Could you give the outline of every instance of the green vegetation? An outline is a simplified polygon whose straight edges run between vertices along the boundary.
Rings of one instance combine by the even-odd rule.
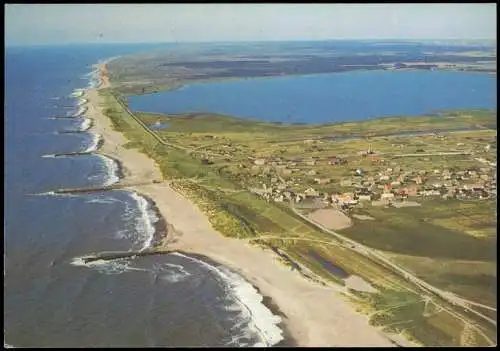
[[[370,324],[381,327],[385,332],[401,334],[410,340],[428,346],[447,346],[451,345],[466,346],[489,346],[488,340],[483,336],[483,332],[472,328],[462,320],[450,313],[450,306],[437,305],[434,301],[410,292],[387,289],[376,294],[357,292],[352,293],[358,298],[352,302],[358,306],[359,310],[370,314]]]
[[[211,133],[222,134],[234,134],[239,137],[252,136],[258,141],[272,144],[278,141],[283,142],[288,140],[292,142],[301,141],[310,138],[337,136],[336,137],[360,136],[373,138],[379,135],[387,135],[408,132],[433,132],[437,130],[449,130],[473,127],[479,125],[492,129],[496,129],[496,112],[487,110],[470,110],[461,112],[447,112],[439,116],[395,117],[387,117],[355,122],[347,122],[323,125],[313,124],[308,125],[298,124],[289,124],[266,122],[208,113],[195,113],[183,115],[166,115],[144,112],[139,112],[135,114],[147,123],[152,123],[158,120],[168,121],[169,127],[158,132],[162,134],[173,135],[180,133],[186,133],[206,135]]]
[[[461,231],[448,229],[432,224],[430,218],[448,218],[451,213],[455,213],[456,207],[460,208],[461,202],[454,200],[448,200],[445,204],[444,200],[437,202],[447,206],[440,207],[429,204],[420,207],[400,208],[367,207],[356,212],[368,215],[378,220],[375,227],[372,222],[356,220],[356,225],[339,232],[359,242],[378,249],[403,254],[435,258],[444,258],[460,260],[494,261],[496,257],[496,238],[479,238],[468,235]],[[480,208],[470,208],[468,211],[482,213],[486,220],[490,220]]]
[[[350,274],[358,275],[379,290],[374,294],[355,293],[360,308],[372,310],[371,322],[387,330],[400,332],[427,345],[451,346],[464,344],[487,345],[487,341],[476,329],[481,328],[490,338],[497,332],[487,323],[466,314],[433,295],[430,302],[422,300],[426,294],[377,261],[347,248],[341,241],[318,229],[293,213],[288,204],[267,201],[247,190],[253,187],[279,183],[278,178],[288,181],[299,192],[315,184],[314,177],[331,178],[332,182],[314,188],[330,192],[352,190],[349,186],[340,185],[339,180],[351,175],[357,167],[363,167],[367,176],[375,174],[396,160],[389,155],[385,156],[385,164],[356,156],[357,151],[367,149],[369,142],[375,149],[393,153],[396,142],[404,146],[396,152],[414,151],[420,142],[428,149],[445,150],[469,137],[467,146],[480,148],[484,143],[478,139],[492,139],[492,131],[474,131],[458,135],[452,134],[445,140],[430,136],[414,138],[390,137],[374,137],[373,133],[380,133],[453,128],[496,123],[496,113],[484,111],[465,111],[438,116],[427,116],[408,119],[387,118],[356,123],[343,123],[325,126],[286,125],[252,121],[211,114],[168,116],[142,112],[134,114],[147,125],[159,120],[168,122],[168,128],[154,132],[166,143],[161,143],[135,121],[109,90],[101,90],[106,113],[117,130],[123,133],[129,141],[125,146],[139,149],[157,162],[164,177],[171,180],[174,188],[194,201],[206,214],[213,227],[224,235],[254,242],[262,246],[273,246],[324,280],[344,286],[343,278],[329,267],[329,263]],[[363,207],[356,212],[376,218],[378,222],[355,220],[355,225],[342,231],[345,236],[387,252],[392,258],[430,283],[473,299],[472,292],[484,289],[485,305],[491,302],[492,269],[489,265],[495,260],[496,235],[485,229],[491,227],[491,203],[479,201],[476,207],[463,207],[463,203],[448,201],[428,201],[422,207],[402,208]],[[397,161],[402,168],[422,167],[429,170],[437,164],[461,169],[474,163],[471,159],[444,158],[434,159],[404,158]],[[279,157],[288,161],[291,174],[280,173],[278,164],[254,165],[253,160],[260,157]],[[457,215],[458,211],[467,230],[483,231],[483,235],[473,235],[443,220]],[[360,130],[370,139],[332,141],[321,138],[334,135],[358,135]],[[346,166],[333,166],[326,163],[327,158],[339,154],[346,155],[350,163]],[[481,274],[451,269],[456,260],[469,262]],[[318,163],[312,166],[301,160],[305,155],[318,157]],[[432,271],[432,264],[446,261],[447,269]],[[473,320],[479,327],[464,328],[463,320]],[[317,173],[313,177],[306,173],[312,169]]]
[[[378,221],[375,227],[371,221],[362,221],[354,219],[355,225],[339,232],[355,240],[370,246],[387,252],[394,260],[410,270],[429,283],[448,291],[452,291],[466,298],[492,306],[496,306],[497,291],[496,286],[496,217],[495,213],[496,205],[494,200],[466,203],[456,200],[428,200],[424,206],[408,208],[392,208],[368,207],[356,211],[356,213],[369,215]],[[495,235],[477,237],[469,234],[471,228],[489,228]],[[448,227],[443,226],[441,220],[447,219]],[[442,225],[434,224],[436,221]]]
[[[214,46],[201,44],[181,44],[165,49],[158,48],[148,52],[122,56],[108,64],[110,77],[116,91],[122,94],[145,94],[158,91],[175,89],[187,83],[254,78],[287,75],[321,74],[357,70],[378,70],[387,68],[396,63],[405,63],[408,69],[421,69],[462,70],[484,72],[496,72],[496,47],[491,45],[471,47],[455,47],[451,56],[449,45],[425,45],[415,44],[410,50],[403,52],[401,46],[384,45],[379,47],[371,45],[351,45],[346,49],[334,42],[300,43],[289,42],[277,44],[247,43],[243,46],[235,43]],[[426,62],[422,65],[421,58],[425,54]]]

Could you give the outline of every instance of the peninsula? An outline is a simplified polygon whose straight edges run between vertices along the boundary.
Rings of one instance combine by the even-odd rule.
[[[100,152],[121,161],[125,177],[121,182],[138,183],[133,189],[151,199],[169,225],[167,231],[159,234],[157,249],[179,250],[204,255],[239,272],[277,305],[287,329],[299,346],[389,346],[394,344],[436,346],[491,346],[496,338],[495,216],[493,212],[496,199],[496,111],[483,110],[451,111],[436,115],[406,118],[399,117],[326,125],[283,125],[208,113],[196,113],[179,116],[130,111],[123,96],[136,91],[141,84],[127,85],[126,78],[110,68],[118,62],[99,64],[101,87],[87,90],[88,116],[95,121],[91,128],[105,139]],[[154,129],[165,122],[168,128]]]

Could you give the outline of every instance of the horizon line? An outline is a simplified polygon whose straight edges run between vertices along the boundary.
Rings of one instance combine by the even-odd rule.
[[[6,44],[4,48],[25,47],[37,47],[60,46],[93,45],[131,45],[164,44],[202,44],[233,43],[237,44],[244,43],[257,43],[280,42],[317,42],[340,41],[375,42],[373,41],[384,42],[437,42],[441,41],[466,42],[495,42],[496,45],[497,38],[471,38],[467,39],[453,38],[364,38],[325,38],[323,39],[291,39],[241,40],[196,40],[174,41],[143,41],[139,42],[135,41],[127,42],[126,41],[98,42],[78,42],[56,43],[51,43],[37,44],[33,43],[27,44]]]

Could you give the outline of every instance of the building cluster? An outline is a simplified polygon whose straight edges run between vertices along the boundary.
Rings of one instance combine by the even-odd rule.
[[[249,190],[269,201],[301,203],[305,201],[312,206],[333,206],[343,209],[348,209],[361,203],[384,204],[411,199],[433,198],[454,199],[484,199],[496,196],[496,168],[491,166],[485,166],[465,170],[435,169],[431,171],[421,170],[404,171],[400,167],[388,168],[372,176],[365,176],[363,169],[357,169],[353,176],[338,181],[339,187],[348,189],[350,191],[330,193],[319,191],[313,186],[303,191],[294,191],[292,184],[294,180],[286,182],[275,177],[271,178],[270,184],[262,184],[262,188],[253,188]],[[335,182],[328,178],[314,178],[315,183],[320,185]]]
[[[285,159],[278,156],[260,157],[248,157],[248,161],[238,164],[238,168],[250,168],[260,176],[251,181],[254,185],[249,190],[270,202],[278,202],[301,203],[305,206],[319,207],[332,206],[342,209],[348,209],[359,204],[366,203],[374,205],[400,202],[410,199],[440,198],[447,199],[453,198],[461,200],[470,199],[483,199],[496,197],[496,163],[480,158],[475,159],[480,163],[478,167],[462,170],[455,169],[411,170],[404,170],[395,164],[382,159],[380,154],[375,152],[370,145],[368,150],[359,151],[358,156],[368,158],[382,170],[375,173],[365,174],[364,170],[360,168],[356,169],[351,176],[337,180],[327,177],[320,177],[314,167],[321,163],[327,162],[330,166],[343,166],[348,165],[347,157],[341,155],[324,158],[314,157],[297,157],[293,159]],[[227,152],[238,151],[231,142],[217,147]],[[342,192],[321,192],[329,183],[332,188],[346,190]],[[309,188],[304,188],[301,175],[305,176],[311,180]],[[265,180],[256,186],[256,179]],[[304,164],[311,168],[303,169]]]

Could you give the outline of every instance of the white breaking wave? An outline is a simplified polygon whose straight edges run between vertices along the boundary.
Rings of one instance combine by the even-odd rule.
[[[155,276],[162,280],[166,281],[170,283],[176,283],[184,280],[188,277],[192,275],[192,274],[185,270],[183,266],[175,264],[169,263],[164,263],[162,264],[156,264],[152,267],[152,271]]]
[[[104,162],[105,166],[108,171],[108,177],[107,181],[102,185],[107,186],[117,183],[120,179],[118,175],[119,167],[117,161],[106,156],[99,154],[99,155]]]
[[[82,98],[80,98],[78,102],[77,106],[81,106],[87,103],[88,103],[88,99]]]
[[[49,196],[66,197],[79,197],[82,195],[67,193],[57,193],[53,191],[47,191],[49,192],[39,193],[35,195],[42,196]]]
[[[88,108],[87,106],[81,106],[77,112],[72,115],[73,117],[77,117],[81,116],[85,113],[87,112]]]
[[[80,131],[87,131],[92,125],[92,119],[88,118],[85,118],[80,127]]]
[[[87,87],[91,89],[96,88],[99,86],[100,79],[99,74],[99,70],[97,69],[93,69],[92,71],[84,75],[86,76],[84,76],[88,81],[88,85]]]
[[[88,257],[77,257],[72,260],[71,264],[75,266],[80,266],[95,269],[101,273],[106,274],[120,274],[125,272],[134,271],[147,271],[146,269],[134,268],[130,267],[132,262],[128,258],[109,260],[98,260],[87,263],[85,263],[83,259]]]
[[[104,195],[94,195],[85,202],[89,203],[104,204],[121,203],[125,206],[124,210],[121,216],[121,218],[125,224],[125,228],[120,229],[115,231],[114,236],[118,239],[126,239],[131,241],[140,245],[144,240],[138,237],[135,230],[130,230],[130,224],[137,226],[137,222],[141,216],[137,205],[130,201],[124,201],[113,197],[109,197]],[[97,174],[96,178],[100,176]]]
[[[138,211],[137,205],[130,201],[122,201],[125,207],[125,209],[121,217],[124,223],[126,223],[126,227],[117,231],[115,236],[120,239],[127,239],[136,242],[137,240],[137,235],[135,234],[135,230],[131,230],[129,224],[130,223],[136,224],[138,220]]]
[[[94,69],[89,72],[84,74],[81,78],[84,79],[88,80],[93,75],[95,74],[96,69]],[[91,69],[92,68],[91,66],[87,66],[87,68]]]
[[[90,133],[93,135],[92,140],[88,147],[83,151],[86,152],[92,152],[96,151],[99,144],[102,139],[102,135],[101,135],[97,133]]]
[[[136,226],[135,227],[138,238],[143,244],[140,250],[144,250],[150,247],[152,243],[154,237],[155,231],[155,224],[159,219],[148,201],[144,197],[140,195],[136,192],[132,192],[131,196],[137,203],[140,214],[137,218]]]
[[[92,198],[85,202],[88,203],[93,203],[108,204],[120,202],[121,203],[122,201],[111,197],[102,196],[98,196]]]
[[[76,89],[68,96],[71,97],[79,97],[83,96],[83,95],[85,91],[85,89]]]
[[[91,89],[98,88],[100,85],[100,79],[98,78],[93,78],[95,79],[91,79],[89,83],[89,88],[93,88]]]
[[[219,275],[229,287],[230,292],[234,305],[232,306],[233,312],[238,306],[241,313],[239,317],[248,323],[248,327],[260,337],[260,342],[252,346],[261,347],[268,347],[276,344],[283,340],[282,330],[277,326],[281,321],[280,317],[273,314],[262,302],[263,298],[254,287],[241,276],[222,266],[216,267],[196,258],[184,255],[177,252],[171,254],[186,258],[201,264]]]
[[[53,191],[49,191],[47,192],[36,194],[42,196],[46,195],[53,196],[58,195]]]

